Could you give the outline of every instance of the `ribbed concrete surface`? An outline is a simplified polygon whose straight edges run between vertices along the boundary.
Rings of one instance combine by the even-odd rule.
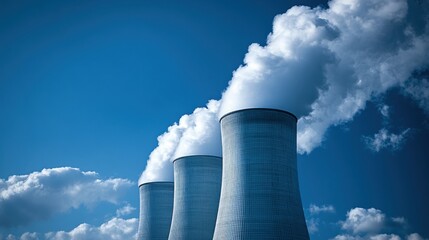
[[[140,185],[139,189],[140,191],[140,213],[138,235],[138,240],[164,240],[168,239],[172,216],[174,187],[173,182],[152,182]]]
[[[173,216],[169,239],[172,240],[211,240],[213,236],[218,208],[220,193],[222,170],[222,159],[219,157],[198,155],[200,156],[189,156],[180,158],[174,161],[174,182],[175,180]]]
[[[292,114],[282,111],[266,109],[247,109],[228,114],[221,119],[221,124],[223,151],[223,170],[221,196],[214,237],[215,240],[236,239],[248,240],[253,239],[261,240],[266,239],[303,240],[309,239],[302,207],[297,174],[296,151],[296,119]]]

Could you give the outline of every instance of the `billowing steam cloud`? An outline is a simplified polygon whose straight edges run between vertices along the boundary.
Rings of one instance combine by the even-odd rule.
[[[376,96],[382,94],[392,87],[402,87],[405,93],[414,98],[423,109],[428,109],[428,80],[418,75],[429,67],[429,17],[428,13],[429,5],[428,1],[384,0],[331,0],[327,9],[298,6],[293,7],[285,13],[275,17],[272,32],[268,35],[267,44],[263,46],[252,44],[244,59],[244,64],[236,70],[220,102],[211,102],[215,106],[195,110],[193,114],[182,117],[179,123],[170,127],[168,132],[158,138],[159,146],[152,152],[146,169],[143,174],[143,180],[165,179],[172,179],[171,161],[176,153],[193,155],[201,151],[200,147],[210,149],[221,149],[211,144],[220,144],[217,123],[218,117],[235,110],[258,107],[282,109],[294,113],[298,118],[298,153],[309,153],[323,141],[323,136],[329,127],[352,120],[356,113],[364,109],[367,102]],[[182,123],[183,119],[191,119],[191,124]],[[207,113],[202,118],[196,116],[202,112]],[[203,134],[206,128],[213,130]]]
[[[196,108],[193,113],[189,115],[185,115],[180,118],[179,123],[169,127],[167,132],[158,137],[158,147],[150,154],[147,166],[140,179],[138,184],[155,181],[173,181],[173,170],[171,161],[180,157],[192,155],[204,155],[221,156],[221,142],[220,129],[217,117],[220,102],[215,100],[210,100],[205,108]]]

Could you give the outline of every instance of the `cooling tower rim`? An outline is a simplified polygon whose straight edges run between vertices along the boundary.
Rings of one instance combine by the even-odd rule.
[[[285,113],[292,116],[297,122],[298,120],[298,118],[292,113],[288,111],[279,109],[271,108],[244,108],[246,109],[241,109],[230,112],[223,115],[219,120],[219,122],[221,122],[223,118],[227,116],[238,112],[254,110],[260,110],[273,111]]]
[[[195,155],[190,155],[179,157],[175,159],[172,161],[173,163],[178,160],[180,160],[186,158],[204,157],[218,158],[221,159],[223,158],[218,156],[212,155],[201,154],[197,154]]]
[[[147,182],[143,183],[138,186],[139,188],[144,185],[153,184],[168,184],[166,183],[170,184],[174,184],[174,182],[172,181],[154,181],[152,182]]]

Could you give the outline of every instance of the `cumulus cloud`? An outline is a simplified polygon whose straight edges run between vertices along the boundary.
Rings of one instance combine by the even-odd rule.
[[[383,149],[398,150],[402,145],[406,139],[407,136],[409,135],[410,129],[408,128],[397,134],[389,132],[386,128],[382,128],[372,137],[364,136],[364,140],[368,148],[375,152],[379,152]]]
[[[26,175],[15,175],[11,176],[6,180],[0,178],[0,226],[9,227],[23,225],[27,224],[33,221],[45,219],[56,213],[65,211],[72,208],[77,208],[82,205],[89,206],[101,201],[117,204],[119,199],[133,183],[126,179],[116,178],[103,180],[98,178],[97,172],[83,171],[77,168],[66,167],[46,169]]]
[[[171,125],[167,132],[158,138],[159,145],[150,155],[146,169],[140,181],[173,180],[171,161],[176,152],[180,155],[194,153],[186,149],[193,145],[208,147],[215,142],[220,145],[220,141],[199,141],[199,137],[212,139],[198,130],[211,128],[203,125],[216,126],[217,118],[235,110],[250,108],[274,108],[290,111],[298,117],[297,149],[300,154],[309,153],[323,142],[325,133],[329,128],[352,120],[357,113],[365,108],[367,102],[381,95],[393,87],[405,88],[405,92],[417,100],[422,107],[427,106],[427,90],[422,90],[421,86],[427,86],[427,80],[419,78],[413,82],[407,82],[416,72],[426,70],[429,65],[429,31],[428,16],[429,3],[425,1],[387,0],[331,0],[327,9],[321,7],[313,8],[302,6],[291,7],[286,13],[275,16],[272,32],[268,35],[266,45],[251,44],[241,66],[235,72],[220,100],[215,102],[220,105],[217,115],[212,113],[188,126],[180,123]],[[392,141],[398,140],[394,135],[388,134],[389,146],[393,145]],[[195,129],[186,134],[189,140],[180,140],[188,128]],[[218,129],[208,133],[218,136]],[[190,115],[184,115],[185,119],[194,117],[195,113]],[[184,148],[178,151],[179,141]]]
[[[347,214],[347,218],[342,224],[342,228],[346,230],[352,231],[354,233],[358,233],[377,232],[381,230],[384,226],[385,222],[385,216],[380,210],[373,208],[368,209],[360,208],[352,208]]]
[[[85,223],[81,224],[72,230],[68,232],[63,231],[46,233],[44,237],[47,240],[84,240],[88,239],[101,240],[115,240],[132,239],[136,239],[138,226],[138,219],[136,218],[127,219],[117,218],[113,218],[107,222],[102,224],[98,227],[90,225]]]
[[[27,232],[23,234],[22,233],[21,237],[18,238],[11,234],[8,235],[6,239],[7,240],[39,240],[40,238],[38,234],[34,232],[33,233]]]
[[[354,208],[347,212],[345,220],[340,222],[341,227],[344,232],[339,234],[332,239],[337,240],[395,240],[408,239],[406,240],[414,239],[418,240],[423,239],[419,234],[415,233],[409,235],[403,234],[407,231],[406,220],[402,217],[388,217],[380,210],[373,208],[366,209],[364,208]]]
[[[335,212],[335,208],[331,205],[323,205],[319,206],[312,204],[311,204],[309,208],[310,215],[311,214],[317,214],[326,212],[329,213],[333,213]]]
[[[174,159],[185,156],[194,155],[204,155],[221,156],[221,138],[217,115],[220,101],[210,100],[206,107],[195,109],[193,113],[181,117],[178,124],[176,123],[169,127],[167,132],[158,137],[158,146],[152,152],[149,157],[146,168],[140,177],[139,184],[156,181],[173,181],[173,166],[171,163]]]
[[[85,223],[81,224],[75,228],[70,231],[65,231],[51,232],[44,234],[34,232],[32,233],[28,232],[24,233],[19,237],[17,237],[10,235],[5,239],[10,240],[55,240],[89,240],[87,239],[96,240],[115,240],[132,239],[136,239],[137,235],[138,223],[138,218],[124,219],[115,217],[99,226],[95,226]]]

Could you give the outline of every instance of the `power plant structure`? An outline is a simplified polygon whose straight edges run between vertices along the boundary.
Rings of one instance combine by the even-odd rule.
[[[303,211],[298,181],[297,162],[297,118],[291,113],[282,110],[262,108],[253,108],[234,111],[222,116],[220,120],[222,143],[222,158],[202,155],[188,156],[179,158],[174,161],[174,208],[173,204],[173,183],[169,183],[168,187],[160,191],[158,187],[161,183],[147,183],[140,185],[140,219],[138,240],[163,239],[211,239],[220,240],[229,239],[240,240],[257,239],[310,240]],[[166,227],[170,215],[171,224]],[[161,195],[165,195],[167,199],[160,199]]]
[[[174,186],[173,182],[150,182],[148,183],[144,183],[139,186],[140,196],[140,211],[138,233],[138,240],[144,240],[148,239],[155,240],[164,240],[168,239],[169,232],[171,224],[174,194]]]
[[[228,239],[259,239],[308,240],[309,238],[300,196],[297,171],[296,136],[296,128],[297,118],[289,112],[270,109],[247,109],[228,113],[220,119],[222,137],[223,169],[221,195],[214,238],[219,240]]]
[[[214,231],[218,209],[221,185],[222,169],[222,161],[221,157],[202,155],[189,156],[181,157],[173,161],[174,167],[174,199],[172,223],[170,229],[169,240],[209,240],[213,239]]]

